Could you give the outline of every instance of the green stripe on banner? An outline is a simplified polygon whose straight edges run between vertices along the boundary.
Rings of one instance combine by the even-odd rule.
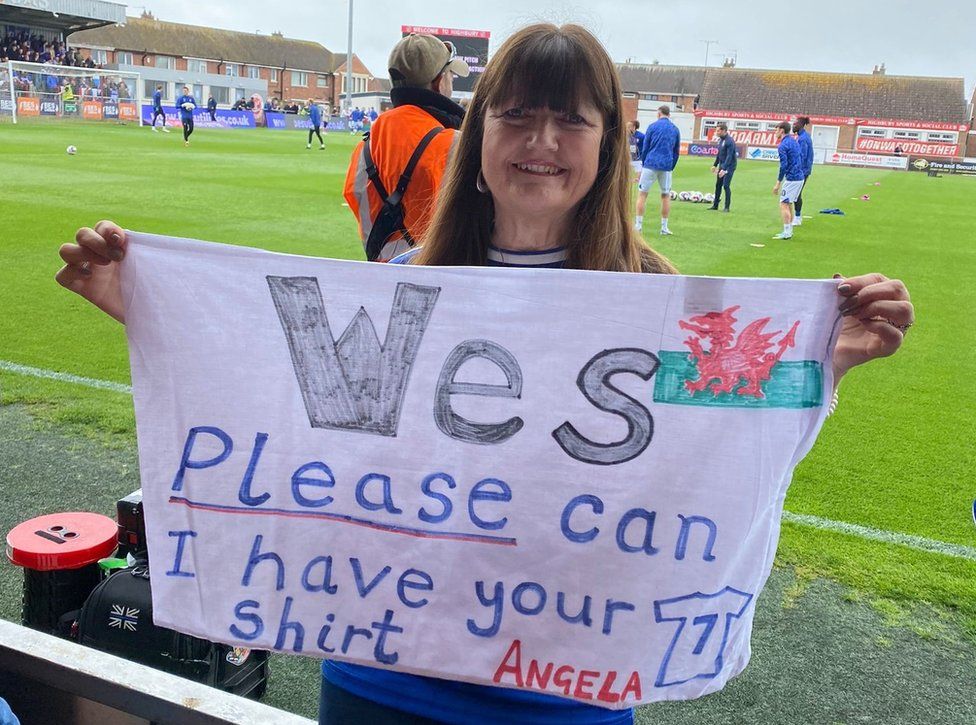
[[[685,381],[699,379],[697,367],[689,360],[689,353],[682,351],[659,351],[660,366],[655,377],[654,401],[658,403],[699,406],[758,408],[807,408],[820,406],[822,402],[822,365],[816,361],[778,362],[772,367],[770,379],[760,384],[765,397],[760,398],[750,395],[739,395],[735,392],[714,394],[709,388],[692,394],[685,386]],[[744,380],[736,388],[744,387]]]

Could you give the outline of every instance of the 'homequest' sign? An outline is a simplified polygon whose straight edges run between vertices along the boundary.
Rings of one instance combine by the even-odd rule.
[[[825,414],[836,313],[836,282],[699,278],[554,270],[434,268],[315,259],[133,233],[123,275],[143,485],[151,550],[155,619],[160,624],[215,640],[506,687],[539,690],[616,709],[654,700],[692,698],[717,689],[746,666],[756,600],[773,562],[784,496],[794,467],[813,443]]]

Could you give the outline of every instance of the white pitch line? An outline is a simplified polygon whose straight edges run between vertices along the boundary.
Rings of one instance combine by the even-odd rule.
[[[789,522],[824,530],[851,535],[865,539],[901,545],[920,551],[976,561],[976,547],[954,544],[927,538],[826,519],[811,515],[800,514],[784,511],[783,520]]]
[[[863,539],[898,545],[929,553],[976,561],[976,547],[948,543],[937,540],[827,519],[811,515],[793,513],[783,510],[783,520],[789,522],[822,530],[851,535]],[[123,384],[21,365],[7,361],[0,360],[0,370],[23,375],[56,380],[120,393],[131,394],[131,386]]]
[[[88,387],[107,390],[120,393],[132,394],[131,386],[119,383],[89,378],[61,372],[26,366],[7,361],[0,360],[0,371],[4,371],[28,376],[55,380],[82,385]]]

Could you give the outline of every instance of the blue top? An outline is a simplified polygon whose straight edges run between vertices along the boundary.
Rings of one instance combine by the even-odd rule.
[[[193,115],[193,110],[196,106],[196,101],[192,95],[181,95],[176,102],[180,115],[181,121],[187,121],[192,119]],[[192,108],[188,109],[183,107],[184,102],[193,104]]]
[[[363,121],[363,112],[357,108],[352,111],[350,115],[352,120],[355,122]]]
[[[645,134],[636,129],[635,132],[629,137],[628,142],[631,149],[631,161],[639,161],[641,158],[641,152]]]
[[[208,101],[207,107],[211,110],[216,110],[217,104],[215,100],[211,97]]]
[[[534,725],[630,725],[633,721],[633,709],[611,710],[530,690],[492,687],[421,676],[323,659],[322,674],[327,681],[359,697],[418,716],[454,723],[524,723]],[[534,252],[515,252],[489,247],[487,266],[504,267],[532,267],[559,268],[564,266],[567,253],[564,247]],[[394,264],[406,264],[420,251],[418,246],[390,260]]]
[[[805,177],[803,169],[800,146],[795,138],[787,133],[779,144],[778,151],[780,163],[779,181],[783,181],[784,177],[788,181],[803,181]]]
[[[322,121],[322,110],[318,105],[313,103],[309,108],[309,117],[311,122],[313,126],[320,126]]]
[[[662,117],[648,127],[644,138],[641,156],[643,167],[661,171],[672,171],[677,164],[680,150],[680,130],[666,117]]]
[[[812,139],[805,129],[801,129],[797,135],[797,141],[801,151],[801,158],[804,176],[809,176],[812,172],[814,153]]]
[[[156,109],[161,109],[162,104],[161,101],[161,90],[156,90],[153,95],[152,99],[154,111]]]
[[[729,133],[724,138],[720,137],[717,156],[713,166],[717,166],[720,170],[733,171],[737,168],[737,153],[735,141]]]

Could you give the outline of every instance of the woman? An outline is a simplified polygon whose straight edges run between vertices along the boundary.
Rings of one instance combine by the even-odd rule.
[[[393,261],[433,265],[538,266],[633,272],[674,273],[673,265],[646,245],[632,229],[629,217],[630,161],[621,108],[621,90],[614,65],[598,41],[580,26],[534,25],[508,38],[487,66],[474,95],[438,201],[438,209],[423,245]],[[535,692],[485,687],[329,661],[323,663],[321,723],[527,722],[538,723],[632,723],[633,711],[611,711]],[[846,318],[835,353],[835,380],[856,364],[896,352],[914,315],[905,286],[876,274],[841,280],[839,305]],[[123,314],[116,264],[124,255],[125,233],[112,222],[100,222],[95,229],[79,229],[76,244],[64,245],[60,252],[67,265],[57,274],[58,282],[87,298],[121,321]]]

